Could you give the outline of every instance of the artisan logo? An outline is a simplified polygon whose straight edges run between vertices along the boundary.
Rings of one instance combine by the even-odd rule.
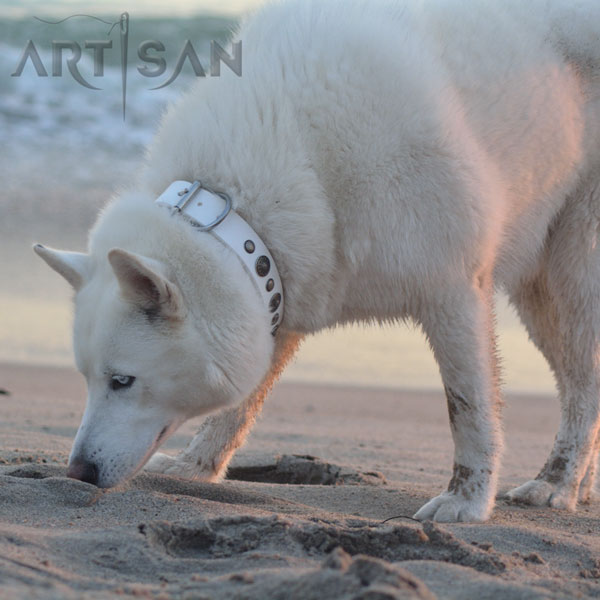
[[[123,11],[118,21],[112,22],[90,15],[73,15],[59,21],[48,21],[34,17],[38,20],[53,25],[75,17],[81,17],[94,19],[110,26],[106,40],[84,40],[83,49],[93,52],[94,78],[104,77],[104,65],[105,51],[113,51],[113,40],[108,38],[118,25],[120,36],[119,40],[123,119],[125,119],[128,69],[129,35],[129,14]],[[63,77],[63,57],[70,74],[77,83],[92,90],[102,90],[85,79],[79,70],[78,64],[82,56],[82,45],[75,41],[54,40],[52,44],[52,65],[51,72],[53,77]],[[167,60],[159,54],[166,51],[165,45],[157,40],[145,40],[140,43],[137,49],[137,54],[141,62],[137,67],[138,74],[150,78],[162,76],[167,70]],[[220,77],[221,61],[238,76],[242,76],[242,45],[241,40],[232,44],[232,54],[227,53],[214,39],[210,44],[210,77]],[[186,38],[171,74],[160,84],[149,89],[154,90],[168,86],[177,79],[187,60],[190,64],[196,77],[206,77],[206,72],[190,40]],[[39,77],[48,77],[48,72],[33,41],[29,39],[11,76],[20,77],[27,63],[30,61]],[[69,57],[64,56],[65,50],[71,53]]]

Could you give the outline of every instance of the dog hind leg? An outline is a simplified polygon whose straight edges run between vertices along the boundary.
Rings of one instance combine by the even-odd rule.
[[[600,432],[596,436],[595,448],[590,459],[586,473],[580,485],[579,492],[579,502],[583,504],[588,504],[598,497],[595,487],[599,455],[600,453]]]
[[[561,402],[561,423],[549,458],[536,478],[509,492],[506,497],[511,502],[535,505],[546,505],[573,510],[579,497],[588,502],[593,491],[600,422],[600,318],[597,302],[600,298],[600,248],[596,246],[598,239],[598,209],[593,209],[600,195],[595,187],[592,192],[571,198],[560,213],[549,235],[546,251],[539,274],[512,297],[534,341],[543,353],[555,374]]]
[[[229,462],[238,448],[243,444],[259,413],[266,397],[287,363],[293,356],[301,341],[301,335],[280,333],[278,337],[271,369],[261,385],[253,394],[238,406],[209,416],[203,423],[200,429],[187,448],[174,458],[159,452],[150,459],[145,468],[146,471],[169,474],[188,479],[211,482],[220,481],[225,476]]]

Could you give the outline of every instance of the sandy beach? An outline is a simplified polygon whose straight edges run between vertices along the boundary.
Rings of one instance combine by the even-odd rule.
[[[600,502],[579,508],[577,513],[509,506],[499,498],[492,520],[485,524],[423,525],[398,516],[409,516],[447,484],[452,464],[452,446],[442,393],[281,384],[275,390],[249,440],[236,457],[228,480],[220,484],[202,484],[159,475],[141,474],[120,488],[106,490],[65,478],[66,459],[84,407],[85,387],[80,375],[68,369],[0,364],[0,599],[146,597],[150,598],[347,599],[441,598],[600,598]],[[549,450],[558,420],[557,401],[549,397],[507,396],[505,418],[507,445],[501,478],[500,493],[534,476]],[[199,423],[189,422],[166,444],[166,452],[174,453],[189,441]]]

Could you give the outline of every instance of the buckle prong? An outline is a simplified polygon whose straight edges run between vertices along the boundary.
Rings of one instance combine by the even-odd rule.
[[[225,206],[221,214],[216,217],[214,221],[206,225],[201,224],[188,215],[184,215],[198,231],[205,232],[210,231],[222,222],[228,215],[232,209],[232,202],[230,196],[224,192],[220,191],[216,191],[202,185],[201,181],[194,181],[190,187],[177,193],[182,197],[173,207],[172,214],[178,213],[181,214],[197,192],[203,189],[222,198],[225,202]],[[202,206],[201,201],[197,205]]]
[[[195,194],[203,187],[200,181],[194,181],[190,188],[186,188],[177,194],[182,198],[174,205],[173,210],[176,212],[181,213],[185,207],[191,200]]]

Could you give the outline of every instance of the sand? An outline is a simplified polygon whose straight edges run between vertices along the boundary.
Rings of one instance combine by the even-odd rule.
[[[452,446],[442,392],[398,391],[283,384],[276,388],[246,445],[238,453],[227,481],[220,484],[204,484],[144,473],[118,488],[106,491],[65,477],[66,459],[83,410],[85,389],[82,379],[72,370],[0,364],[0,599],[128,597],[211,599],[396,599],[577,598],[600,597],[600,502],[579,508],[577,513],[509,506],[499,498],[492,520],[485,524],[419,524],[403,517],[382,523],[391,516],[410,515],[447,485],[452,464]],[[558,421],[557,402],[550,397],[508,396],[505,414],[507,446],[500,486],[501,493],[535,475],[549,450]],[[198,423],[187,423],[167,444],[166,451],[172,453],[189,441]]]

